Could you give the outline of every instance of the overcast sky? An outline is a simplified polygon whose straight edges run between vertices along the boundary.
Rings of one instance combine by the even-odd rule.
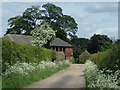
[[[118,3],[108,2],[107,3],[103,2],[99,3],[91,2],[72,2],[56,2],[52,4],[54,4],[61,7],[63,10],[63,12],[64,14],[72,16],[74,18],[78,25],[78,29],[77,33],[78,37],[89,38],[95,33],[98,34],[103,34],[107,35],[111,38],[112,37],[118,38]],[[33,5],[42,5],[46,3],[36,2],[3,2],[2,5],[2,26],[1,25],[0,27],[2,27],[2,33],[0,31],[0,35],[3,36],[5,33],[7,29],[8,25],[8,19],[17,15],[21,15],[25,9],[32,6]]]

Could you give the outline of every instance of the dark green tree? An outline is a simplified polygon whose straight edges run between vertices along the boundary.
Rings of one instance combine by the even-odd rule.
[[[114,43],[116,44],[120,44],[120,39],[116,39],[118,40]]]
[[[6,34],[11,33],[15,34],[13,33],[18,34],[25,34],[30,35],[31,30],[33,30],[37,24],[37,20],[41,17],[41,13],[39,8],[41,7],[38,6],[32,6],[31,8],[27,8],[23,13],[20,17],[20,15],[18,16],[13,17],[8,20],[8,24],[10,27],[10,29],[9,27],[6,33]]]
[[[74,50],[73,54],[74,58],[79,58],[79,56],[83,51],[87,49],[87,45],[89,44],[89,39],[83,38],[78,38],[77,36],[73,36],[75,37],[72,37],[71,42],[73,46]]]
[[[23,13],[21,16],[18,16],[10,18],[8,21],[10,28],[9,27],[6,33],[6,34],[11,33],[30,35],[31,30],[33,30],[36,26],[40,25],[45,22],[48,22],[53,29],[53,30],[57,30],[56,35],[58,37],[66,41],[70,41],[67,39],[67,35],[71,36],[70,37],[75,35],[77,31],[78,27],[77,28],[77,24],[74,19],[74,18],[68,15],[64,15],[61,8],[51,3],[47,3],[47,4],[42,5],[42,9],[40,6],[32,6],[31,8],[27,8]]]
[[[112,39],[111,41],[109,37],[106,36],[108,35],[103,35],[97,34],[99,35],[95,34],[90,38],[90,43],[89,43],[87,48],[89,52],[93,54],[93,53],[97,53],[99,51],[106,51],[104,50],[108,49],[112,47]]]

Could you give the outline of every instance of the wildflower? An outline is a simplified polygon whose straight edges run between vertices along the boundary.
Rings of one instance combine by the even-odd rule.
[[[95,65],[92,61],[88,60],[85,64],[85,74],[86,80],[89,84],[88,85],[89,88],[114,88],[118,89],[120,87],[118,86],[119,80],[117,78],[120,74],[120,70],[117,70],[114,74],[110,74],[109,76],[109,74],[107,75],[103,73],[103,71],[98,69],[97,65]],[[108,73],[112,71],[110,70],[105,71],[108,72]]]

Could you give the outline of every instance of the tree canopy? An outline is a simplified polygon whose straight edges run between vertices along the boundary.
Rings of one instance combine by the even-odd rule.
[[[22,15],[17,16],[13,17],[8,20],[8,25],[11,27],[7,30],[6,34],[10,33],[15,34],[19,34],[32,35],[30,34],[31,30],[32,30],[38,25],[40,25],[45,22],[48,22],[53,30],[57,30],[56,35],[56,37],[58,37],[66,41],[67,41],[67,35],[71,36],[70,37],[75,35],[77,31],[78,27],[77,28],[77,24],[74,19],[74,18],[68,15],[64,15],[62,11],[61,7],[55,5],[51,3],[46,3],[48,4],[45,4],[41,6],[33,6],[29,8],[28,8],[24,11]]]
[[[97,53],[99,51],[106,51],[104,50],[108,49],[112,47],[112,39],[111,41],[109,37],[106,36],[108,35],[103,35],[97,34],[99,35],[95,34],[90,38],[90,43],[88,44],[88,48],[87,48],[90,53]]]
[[[89,39],[83,38],[79,38],[76,36],[72,38],[71,41],[71,42],[73,46],[74,50],[73,54],[74,58],[79,58],[79,55],[85,50],[86,50],[89,43]]]

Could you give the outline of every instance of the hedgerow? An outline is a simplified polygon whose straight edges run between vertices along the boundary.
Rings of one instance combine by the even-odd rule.
[[[103,52],[99,52],[95,54],[92,55],[91,58],[97,65],[99,68],[103,68],[107,70],[108,69],[115,71],[119,69],[120,71],[120,44],[116,44],[118,45],[113,46],[113,48],[105,51]]]
[[[45,61],[52,61],[54,58],[54,61],[56,57],[56,53],[55,51],[44,48],[38,46],[34,46],[23,44],[19,44],[14,42],[6,41],[8,40],[3,40],[2,43],[2,69],[4,72],[7,67],[7,64],[12,65],[16,63],[17,61],[21,62],[25,62],[29,63],[30,62],[39,63],[39,62],[44,60]]]

